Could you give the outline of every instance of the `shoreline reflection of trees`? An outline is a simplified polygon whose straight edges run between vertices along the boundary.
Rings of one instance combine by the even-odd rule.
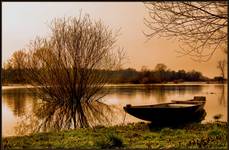
[[[60,103],[57,103],[41,102],[37,108],[33,110],[32,114],[25,116],[24,117],[18,124],[15,128],[17,136],[18,135],[23,135],[31,133],[43,132],[52,131],[58,131],[63,130],[74,129],[73,117],[78,117],[83,115],[81,113],[77,116],[73,116],[72,113],[72,109],[68,108],[72,106],[70,106],[65,104],[61,105]],[[117,111],[115,106],[108,105],[100,102],[99,101],[95,101],[93,102],[88,102],[82,103],[82,107],[84,115],[90,127],[93,127],[99,125],[104,125],[106,126],[112,124],[110,123],[118,119],[114,117],[114,111]],[[76,127],[80,127],[80,123],[78,123]]]
[[[2,98],[3,100],[12,111],[14,115],[20,117],[25,114],[26,106],[26,101],[30,99],[31,99],[32,92],[31,94],[28,90],[24,89],[10,89],[8,90],[4,90],[2,93]]]
[[[220,95],[218,96],[218,100],[220,105],[226,106],[226,100],[227,94],[225,94],[226,89],[225,91],[225,85],[223,84],[218,84],[220,85],[216,85],[214,86],[220,90]]]
[[[127,86],[118,86],[105,88],[108,90],[108,89],[110,90],[110,94],[117,94],[120,96],[124,96],[129,98],[130,99],[134,97],[138,94],[144,95],[147,99],[148,98],[151,96],[155,97],[158,103],[166,101],[167,97],[169,97],[169,95],[174,95],[172,94],[177,93],[180,95],[184,95],[187,93],[196,94],[202,91],[203,87],[202,85],[171,85],[173,86],[167,85],[150,85],[146,84],[148,85],[138,86],[133,86],[135,87]]]
[[[19,93],[23,95],[28,94],[33,97],[27,98],[32,100],[32,107],[33,113],[27,116],[26,117],[24,113],[21,117],[22,119],[18,122],[18,126],[16,128],[16,132],[19,136],[27,133],[44,131],[55,130],[62,130],[67,129],[72,127],[70,119],[71,115],[70,109],[67,108],[71,106],[68,106],[59,104],[47,103],[49,102],[43,103],[39,103],[36,89],[31,90],[33,91],[26,92],[20,89]],[[106,89],[101,93],[105,93],[109,91],[109,94],[115,94],[127,96],[131,99],[132,96],[140,93],[141,95],[144,94],[144,96],[154,96],[158,102],[162,102],[170,95],[175,93],[173,92],[178,92],[184,94],[187,92],[197,93],[201,91],[203,87],[200,85],[178,85],[174,86],[164,85],[144,85],[142,86],[137,86],[129,87],[131,86],[122,87],[124,86],[118,87],[113,87]],[[84,103],[82,109],[84,109],[85,115],[91,126],[98,125],[109,125],[115,121],[120,123],[123,118],[121,115],[123,111],[116,109],[122,109],[111,105],[107,105],[97,101],[90,104],[94,104],[91,107],[88,103]],[[19,101],[21,102],[24,100],[23,96],[18,96],[20,97]],[[9,94],[6,94],[8,92],[3,93],[7,95],[10,96],[12,92],[9,92]]]

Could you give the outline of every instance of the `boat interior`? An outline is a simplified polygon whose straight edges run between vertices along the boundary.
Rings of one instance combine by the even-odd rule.
[[[149,105],[132,106],[130,105],[126,107],[137,108],[160,108],[164,107],[169,108],[178,108],[189,107],[197,105],[198,104],[188,103],[181,103],[183,104],[177,103],[165,103],[161,104]]]

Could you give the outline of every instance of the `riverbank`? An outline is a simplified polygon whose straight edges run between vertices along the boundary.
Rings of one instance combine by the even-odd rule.
[[[9,137],[3,138],[3,144],[4,148],[8,149],[27,148],[37,148],[41,149],[46,148],[87,148],[91,149],[112,148],[154,148],[158,149],[163,148],[163,149],[170,148],[202,148],[227,149],[228,123],[224,122],[211,122],[203,124],[196,123],[174,128],[170,127],[153,127],[146,123],[136,123],[128,124],[124,126],[118,126],[106,127],[100,126],[93,128],[84,128],[80,129],[57,132],[39,133],[27,136],[15,137]]]
[[[133,86],[140,85],[144,86],[149,85],[194,85],[207,84],[227,84],[227,82],[223,82],[223,83],[222,82],[212,81],[186,81],[182,82],[177,82],[179,83],[169,82],[153,83],[144,84],[140,83],[109,83],[104,86],[118,86],[116,85],[121,86]],[[2,83],[2,87],[14,87],[18,88],[22,87],[26,88],[24,87],[30,87],[28,88],[33,87],[33,88],[35,87],[28,83],[23,84],[21,83]],[[39,87],[41,86],[36,86]]]

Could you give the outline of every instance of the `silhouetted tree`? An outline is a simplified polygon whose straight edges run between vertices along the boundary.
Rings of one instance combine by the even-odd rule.
[[[19,51],[15,51],[12,55],[9,61],[9,64],[7,65],[11,65],[12,68],[17,69],[21,69],[19,70],[23,69],[24,65],[25,67],[26,60],[26,56],[27,56],[25,51],[23,50],[17,50]]]
[[[164,64],[160,63],[155,66],[155,71],[165,71],[167,68],[168,67]]]
[[[51,35],[47,38],[38,38],[33,42],[31,44],[28,52],[27,63],[25,66],[27,75],[30,80],[32,85],[42,85],[39,89],[38,87],[39,95],[45,102],[44,107],[55,107],[55,109],[51,109],[46,115],[44,120],[48,121],[56,112],[65,114],[60,120],[66,126],[74,125],[74,128],[79,127],[87,127],[91,125],[86,115],[83,107],[86,105],[90,106],[89,104],[102,98],[105,94],[102,89],[105,84],[108,83],[109,79],[103,71],[117,69],[121,61],[120,56],[115,45],[116,40],[116,36],[108,27],[103,25],[101,21],[92,21],[88,15],[77,18],[75,17],[55,19],[51,24]],[[96,115],[95,111],[93,114]]]
[[[194,60],[205,61],[209,60],[213,54],[217,49],[226,49],[227,41],[228,11],[227,13],[228,1],[214,1],[194,2],[181,1],[177,2],[145,2],[145,6],[149,13],[149,16],[144,19],[146,25],[150,31],[145,34],[149,39],[158,34],[161,37],[166,37],[170,38],[175,37],[184,44],[181,45],[187,47],[181,47],[181,50],[177,52],[181,53],[181,56],[186,55],[190,55]]]
[[[224,80],[225,76],[225,70],[226,64],[226,60],[221,60],[217,62],[217,67],[220,71],[221,75],[223,78]]]
[[[12,55],[9,60],[8,60],[4,63],[3,68],[4,70],[8,70],[14,77],[8,78],[8,80],[12,80],[17,83],[24,83],[25,81],[25,76],[23,75],[23,71],[26,61],[27,54],[26,53],[24,50],[17,50],[19,51],[15,51]],[[5,73],[3,78],[7,78]],[[2,79],[4,80],[6,79]]]

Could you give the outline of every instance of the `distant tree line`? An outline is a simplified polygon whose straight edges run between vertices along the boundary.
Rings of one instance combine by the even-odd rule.
[[[141,84],[160,83],[173,82],[175,83],[187,81],[204,81],[208,80],[208,78],[203,76],[202,73],[194,70],[186,72],[185,70],[180,70],[176,71],[168,69],[166,69],[167,67],[163,64],[157,64],[154,70],[149,70],[144,67],[139,71],[136,70],[131,68],[126,69],[117,71],[115,71],[111,74],[113,74],[112,79],[113,77],[113,83],[126,83]]]
[[[205,81],[209,80],[208,78],[202,75],[202,73],[194,70],[190,71],[180,70],[176,71],[169,69],[167,69],[167,66],[163,64],[157,64],[154,69],[150,70],[145,67],[143,67],[139,72],[135,69],[131,68],[115,70],[111,71],[97,70],[102,73],[106,75],[109,79],[109,83],[124,83],[141,84],[160,83],[173,82],[175,83],[187,81],[191,82],[194,81]],[[4,84],[21,83],[30,83],[26,76],[26,72],[25,68],[21,68],[15,65],[14,65],[13,61],[9,61],[9,62],[4,64],[4,68],[2,70],[2,83]]]

